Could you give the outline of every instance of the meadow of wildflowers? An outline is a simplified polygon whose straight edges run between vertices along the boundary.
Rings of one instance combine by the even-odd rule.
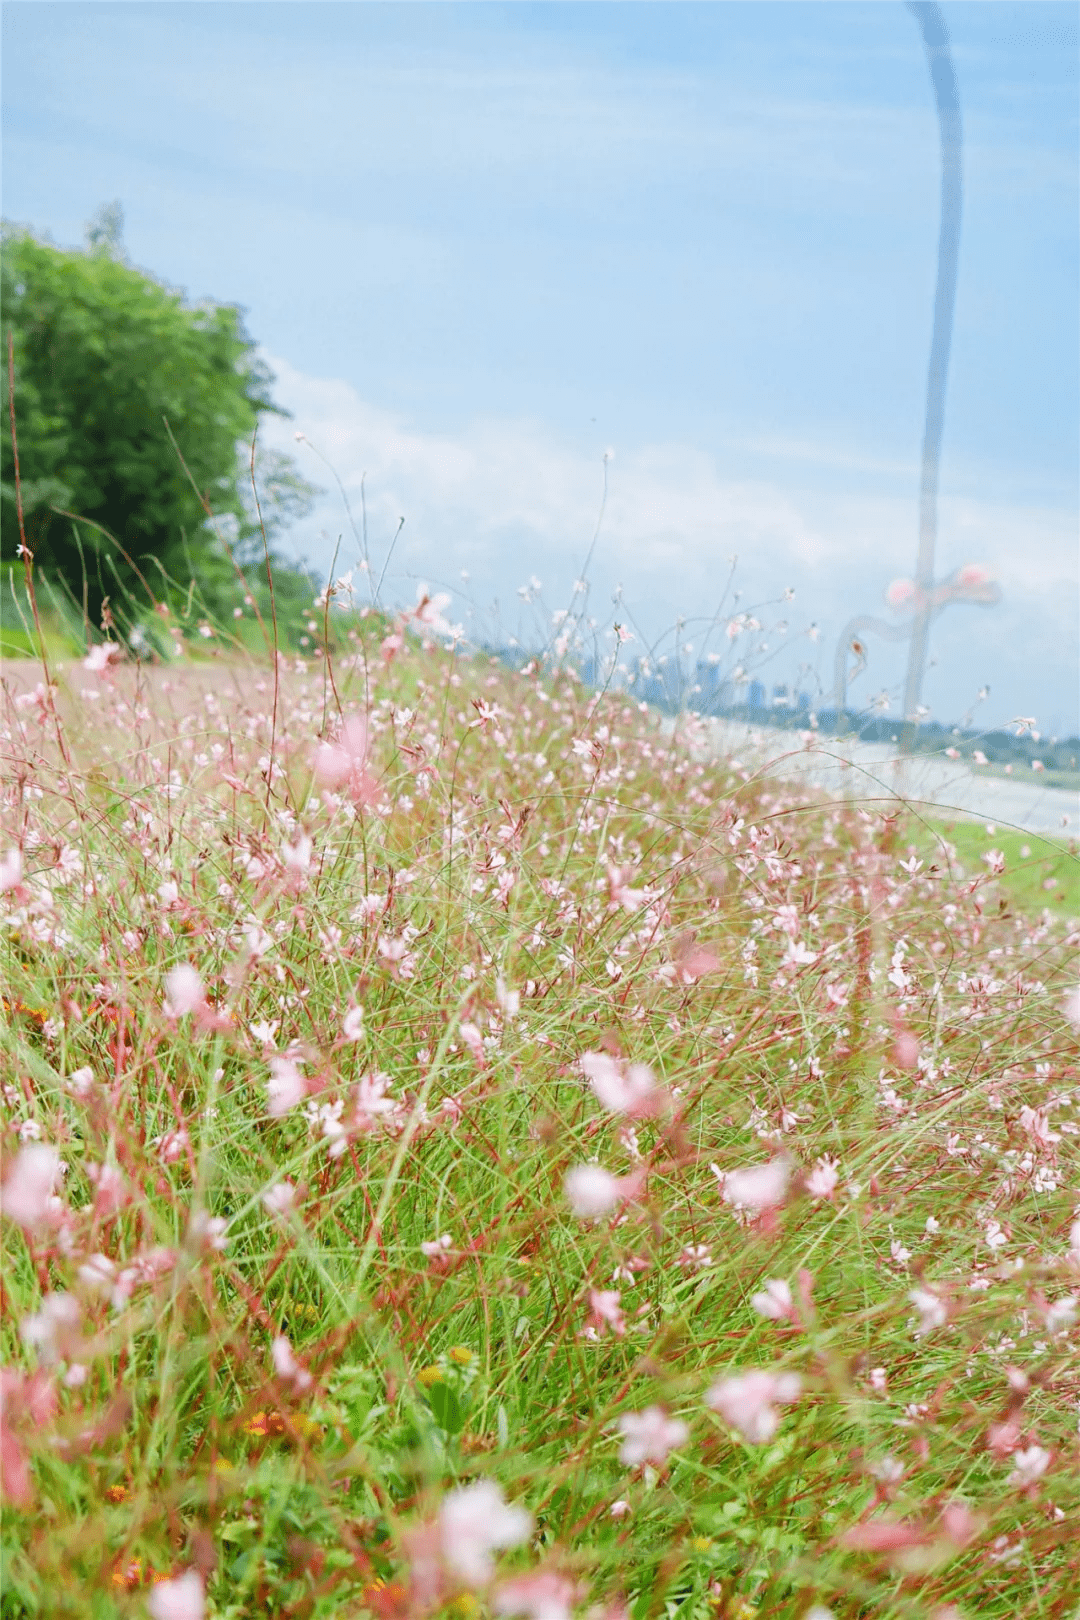
[[[438,606],[423,599],[408,616],[357,615],[342,655],[132,664],[101,646],[58,674],[4,672],[2,906],[4,925],[2,1615],[205,1617],[291,1616],[772,1617],[1075,1616],[1080,1598],[1080,1097],[1075,917],[1010,900],[1000,858],[965,874],[895,810],[807,802],[799,789],[695,756],[692,720],[666,736],[653,713],[536,665],[518,674],[443,646]]]

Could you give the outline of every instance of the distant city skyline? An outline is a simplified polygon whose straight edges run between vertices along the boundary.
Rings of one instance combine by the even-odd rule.
[[[297,431],[331,461],[357,506],[362,474],[372,548],[380,565],[404,515],[386,584],[404,598],[421,580],[455,592],[452,617],[480,626],[511,624],[529,576],[540,576],[549,607],[566,606],[596,525],[607,449],[608,499],[590,573],[598,617],[620,584],[646,640],[682,616],[713,617],[735,552],[744,604],[794,588],[784,651],[767,676],[791,684],[806,660],[829,687],[836,636],[852,612],[880,612],[889,580],[914,573],[921,436],[938,218],[937,124],[919,31],[901,3],[369,4],[14,0],[3,8],[4,215],[73,245],[103,202],[121,200],[130,259],[189,293],[242,304],[294,419],[265,422],[263,442],[288,450],[328,493],[292,544],[324,570],[342,533],[343,567],[358,561],[334,481]],[[1080,406],[1077,8],[1071,4],[946,3],[965,124],[965,192],[955,336],[944,427],[939,570],[985,563],[1003,587],[999,609],[950,608],[934,626],[924,698],[938,718],[957,720],[988,683],[987,723],[1028,712],[1062,736],[1080,726],[1077,533]],[[852,701],[889,690],[897,716],[905,648],[872,640]]]

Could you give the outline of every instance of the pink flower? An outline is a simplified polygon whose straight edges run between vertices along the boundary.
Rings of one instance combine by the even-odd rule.
[[[589,1297],[590,1309],[597,1324],[604,1324],[610,1328],[616,1336],[624,1336],[626,1331],[624,1314],[621,1308],[621,1296],[617,1290],[590,1290]]]
[[[459,1032],[463,1041],[477,1063],[483,1067],[486,1061],[482,1031],[476,1023],[471,1021],[463,1021],[459,1027]]]
[[[289,1179],[272,1185],[262,1196],[263,1207],[271,1214],[277,1216],[287,1215],[294,1208],[298,1193],[296,1186]]]
[[[612,1113],[629,1115],[633,1117],[647,1117],[656,1112],[662,1095],[656,1086],[652,1072],[646,1064],[633,1064],[626,1066],[604,1053],[588,1052],[579,1059],[580,1066],[599,1102]]]
[[[118,645],[110,642],[102,642],[94,645],[87,656],[82,661],[82,667],[87,671],[93,673],[100,673],[107,669],[113,657],[119,657],[121,650]]]
[[[619,1418],[617,1426],[624,1437],[619,1453],[620,1462],[632,1467],[648,1462],[660,1468],[665,1464],[671,1451],[684,1444],[689,1437],[689,1429],[683,1421],[670,1418],[662,1407],[654,1404],[640,1413],[628,1413]]]
[[[706,1403],[721,1415],[729,1425],[753,1443],[763,1443],[772,1438],[778,1428],[779,1416],[775,1409],[777,1404],[787,1404],[797,1399],[801,1390],[801,1382],[797,1374],[756,1370],[745,1374],[733,1376],[717,1382],[706,1395]]]
[[[267,1113],[274,1118],[283,1117],[304,1098],[306,1085],[294,1059],[286,1057],[272,1057],[269,1062],[271,1077],[267,1085]]]
[[[599,1166],[585,1164],[574,1167],[567,1173],[564,1183],[564,1191],[573,1211],[579,1218],[590,1219],[598,1218],[611,1210],[627,1195],[625,1181]]]
[[[900,1028],[895,1037],[893,1051],[893,1057],[897,1067],[907,1070],[912,1070],[917,1066],[919,1053],[919,1046],[917,1038],[910,1030]]]
[[[494,1574],[492,1552],[521,1544],[532,1530],[532,1516],[521,1506],[506,1504],[499,1486],[491,1480],[481,1480],[455,1490],[444,1498],[439,1517],[439,1531],[443,1558],[452,1571],[468,1584],[478,1587],[487,1584]]]
[[[343,1022],[343,1037],[350,1042],[357,1042],[364,1038],[364,1010],[362,1006],[357,1006],[350,1009],[345,1015]]]
[[[611,905],[620,907],[630,913],[637,911],[648,897],[648,889],[634,889],[629,886],[629,881],[633,874],[633,867],[620,867],[609,864],[607,870]],[[580,746],[575,742],[575,752],[580,751],[588,755],[590,751],[587,743]]]
[[[21,1148],[0,1191],[0,1211],[29,1232],[41,1225],[52,1208],[53,1188],[60,1168],[60,1155],[54,1147],[41,1143],[34,1143]]]
[[[916,600],[919,594],[918,588],[913,580],[905,578],[899,578],[892,581],[886,589],[885,598],[888,605],[895,609],[905,608],[912,605]]]
[[[368,743],[368,729],[366,719],[359,715],[351,715],[342,725],[335,741],[321,743],[315,753],[314,767],[316,780],[333,789],[343,788],[357,804],[371,804],[377,795],[377,786],[366,770]]]
[[[152,1589],[147,1599],[147,1607],[154,1620],[205,1620],[205,1602],[203,1580],[197,1570],[189,1569],[181,1575],[170,1580],[158,1582]]]
[[[718,971],[721,961],[714,951],[705,946],[690,941],[676,947],[674,954],[674,961],[679,981],[685,984],[693,984],[706,975]]]
[[[1080,1032],[1080,985],[1070,991],[1066,997],[1063,1007],[1065,1018]]]
[[[0,1496],[20,1507],[28,1507],[33,1501],[33,1482],[27,1452],[17,1431],[25,1427],[41,1430],[56,1414],[56,1396],[52,1376],[40,1370],[27,1378],[7,1368],[0,1368]]]
[[[956,580],[959,585],[969,588],[977,588],[988,584],[991,579],[990,573],[984,566],[976,564],[963,565],[957,572]]]
[[[1044,1148],[1050,1147],[1060,1141],[1060,1134],[1050,1129],[1046,1108],[1033,1108],[1029,1106],[1023,1106],[1020,1111],[1019,1120],[1020,1126],[1032,1139],[1037,1146]]]
[[[841,1539],[841,1544],[852,1550],[886,1554],[909,1549],[921,1545],[926,1538],[924,1529],[916,1524],[896,1520],[876,1519],[854,1526],[844,1533]]]
[[[415,953],[409,951],[407,940],[403,937],[383,936],[377,940],[377,953],[388,965],[390,971],[395,978],[405,980],[412,978],[415,970]]]
[[[279,1335],[272,1341],[271,1352],[275,1371],[279,1379],[292,1385],[293,1389],[299,1393],[309,1388],[312,1383],[312,1376],[297,1359],[289,1340],[285,1335]]]
[[[822,1157],[806,1180],[806,1189],[812,1198],[819,1199],[830,1198],[838,1183],[838,1169],[836,1160],[828,1157]]]
[[[165,979],[166,994],[164,1009],[168,1017],[177,1018],[201,1011],[205,1006],[204,986],[196,969],[188,962],[173,968]]]
[[[777,1157],[765,1164],[727,1173],[723,1178],[723,1198],[735,1207],[759,1212],[783,1203],[786,1194],[790,1170],[787,1158]]]
[[[0,892],[7,892],[20,886],[23,873],[23,863],[21,851],[14,847],[6,853],[0,860]]]
[[[569,1620],[577,1592],[576,1583],[553,1571],[539,1571],[501,1584],[495,1593],[493,1606],[499,1615],[526,1615],[531,1620]]]
[[[401,1104],[395,1099],[387,1095],[391,1080],[390,1076],[384,1073],[364,1075],[358,1083],[356,1101],[356,1128],[361,1131],[373,1130],[379,1123],[390,1126],[401,1111]]]
[[[114,1164],[89,1164],[86,1168],[87,1177],[95,1186],[94,1212],[100,1217],[107,1219],[119,1211],[128,1200],[128,1189],[122,1173]]]

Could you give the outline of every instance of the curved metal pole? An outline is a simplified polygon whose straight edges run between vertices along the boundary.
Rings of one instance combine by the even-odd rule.
[[[962,132],[958,87],[951,56],[949,37],[939,5],[930,0],[905,0],[921,30],[937,104],[942,160],[941,207],[933,328],[928,374],[922,460],[918,559],[915,580],[924,594],[924,605],[917,614],[913,627],[905,690],[903,745],[906,751],[912,744],[921,694],[932,610],[928,601],[934,584],[938,483],[947,378],[956,292],[962,201]]]
[[[847,706],[847,688],[848,684],[847,657],[852,648],[852,638],[861,630],[871,630],[889,640],[896,641],[906,639],[912,635],[913,623],[894,625],[872,614],[866,613],[853,617],[846,625],[838,642],[834,663],[834,705],[836,710],[838,727]]]

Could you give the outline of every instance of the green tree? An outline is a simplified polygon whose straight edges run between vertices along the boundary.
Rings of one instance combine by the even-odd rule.
[[[88,228],[86,252],[62,250],[23,229],[4,226],[2,245],[3,430],[0,434],[0,557],[9,565],[18,547],[13,454],[8,413],[7,349],[9,332],[14,343],[17,434],[27,541],[37,567],[62,577],[96,618],[104,598],[122,590],[145,600],[136,569],[122,556],[125,551],[159,596],[167,594],[163,573],[185,586],[195,576],[202,598],[213,606],[234,576],[227,543],[240,561],[251,561],[255,526],[245,451],[262,412],[278,411],[271,398],[272,374],[258,358],[237,307],[193,302],[124,261],[119,205],[109,205]],[[285,456],[268,456],[265,513],[272,529],[305,509],[314,493]],[[213,509],[222,543],[207,520],[206,506]]]

